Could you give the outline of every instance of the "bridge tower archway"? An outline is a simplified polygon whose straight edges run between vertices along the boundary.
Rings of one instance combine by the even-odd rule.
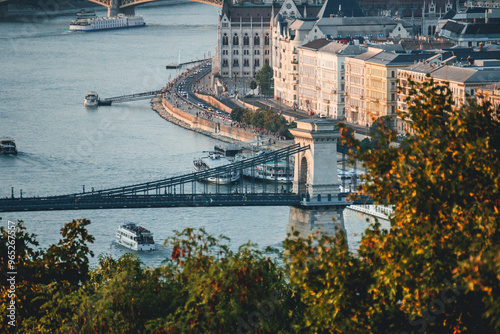
[[[299,195],[300,194],[306,194],[307,190],[307,189],[306,185],[311,182],[309,181],[307,177],[307,164],[308,164],[306,156],[302,156],[300,163],[300,167],[298,170],[297,187]]]
[[[310,145],[310,149],[299,153],[295,160],[293,191],[300,194],[307,194],[312,198],[320,195],[325,198],[329,195],[333,196],[339,194],[339,186],[337,170],[337,144],[340,137],[340,131],[335,130],[335,122],[327,120],[320,120],[306,119],[297,121],[297,128],[289,130],[294,137],[294,141],[302,146]]]
[[[341,133],[335,129],[335,122],[327,120],[297,120],[297,128],[289,130],[294,136],[295,143],[305,146],[309,145],[310,149],[298,153],[295,160],[293,191],[301,195],[304,200],[303,205],[290,207],[289,221],[287,229],[287,233],[292,233],[292,229],[298,232],[300,237],[306,237],[312,233],[319,232],[329,234],[335,234],[338,229],[343,229],[343,208],[333,203],[339,192],[339,186],[337,170],[337,144]]]

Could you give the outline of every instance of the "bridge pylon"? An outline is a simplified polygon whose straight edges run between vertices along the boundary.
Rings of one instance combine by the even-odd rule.
[[[308,195],[310,198],[325,197],[339,194],[339,187],[337,169],[337,143],[340,137],[340,132],[335,129],[335,122],[326,120],[319,120],[307,119],[305,120],[297,121],[297,129],[289,129],[294,137],[294,141],[302,146],[310,145],[310,149],[299,153],[296,157],[295,162],[293,189],[295,193]]]
[[[333,201],[339,194],[339,186],[337,168],[337,144],[341,133],[335,129],[335,122],[327,120],[308,119],[297,121],[297,129],[289,129],[294,137],[295,143],[304,146],[309,145],[311,149],[297,153],[295,161],[293,192],[301,195],[304,199],[304,205],[290,207],[288,233],[292,233],[292,228],[299,232],[299,237],[305,237],[317,231],[333,235],[339,229],[343,229],[343,207]]]

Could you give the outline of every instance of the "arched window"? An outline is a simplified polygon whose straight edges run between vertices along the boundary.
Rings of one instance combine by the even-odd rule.
[[[254,38],[254,45],[256,46],[260,45],[260,38],[256,32],[256,36]]]
[[[249,38],[248,34],[245,34],[243,41],[243,45],[249,45]]]
[[[228,37],[226,33],[224,33],[224,36],[222,38],[222,45],[228,45]]]
[[[233,37],[233,45],[239,45],[239,39],[237,34],[235,33]]]
[[[264,40],[265,45],[269,45],[270,41],[269,35],[267,32],[265,36],[265,42]]]
[[[432,35],[432,31],[430,30],[432,30],[431,26],[428,26],[428,36],[431,36]]]

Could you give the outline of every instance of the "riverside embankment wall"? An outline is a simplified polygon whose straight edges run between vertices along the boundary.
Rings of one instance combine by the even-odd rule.
[[[211,105],[215,106],[216,108],[226,112],[229,113],[231,113],[232,109],[223,104],[212,96],[196,93],[195,92],[195,96],[198,98],[203,100]]]
[[[243,141],[253,141],[257,139],[255,134],[243,130],[239,128],[235,128],[224,124],[204,119],[183,111],[171,105],[166,99],[162,97],[161,102],[165,112],[167,113],[172,117],[179,121],[175,123],[188,129],[206,134],[219,139],[223,139],[220,137],[226,137],[234,140]],[[170,121],[161,111],[157,110],[160,116]]]

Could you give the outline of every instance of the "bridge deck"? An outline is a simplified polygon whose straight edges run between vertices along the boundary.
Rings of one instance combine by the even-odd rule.
[[[332,194],[324,198],[309,198],[304,194],[293,194],[283,188],[274,187],[274,192],[267,193],[262,191],[258,193],[255,191],[243,192],[242,187],[234,186],[232,193],[220,193],[219,189],[227,191],[232,189],[220,185],[216,187],[216,193],[196,193],[196,183],[211,177],[273,161],[278,161],[310,148],[296,144],[288,147],[223,166],[203,171],[140,184],[88,192],[46,197],[15,197],[0,199],[0,212],[42,211],[57,210],[115,209],[120,208],[184,207],[211,206],[325,206],[345,207],[354,204],[370,204],[369,199],[362,199],[356,202],[352,202],[347,199],[348,194]],[[184,188],[192,191],[184,193]],[[184,185],[191,184],[191,189]]]

